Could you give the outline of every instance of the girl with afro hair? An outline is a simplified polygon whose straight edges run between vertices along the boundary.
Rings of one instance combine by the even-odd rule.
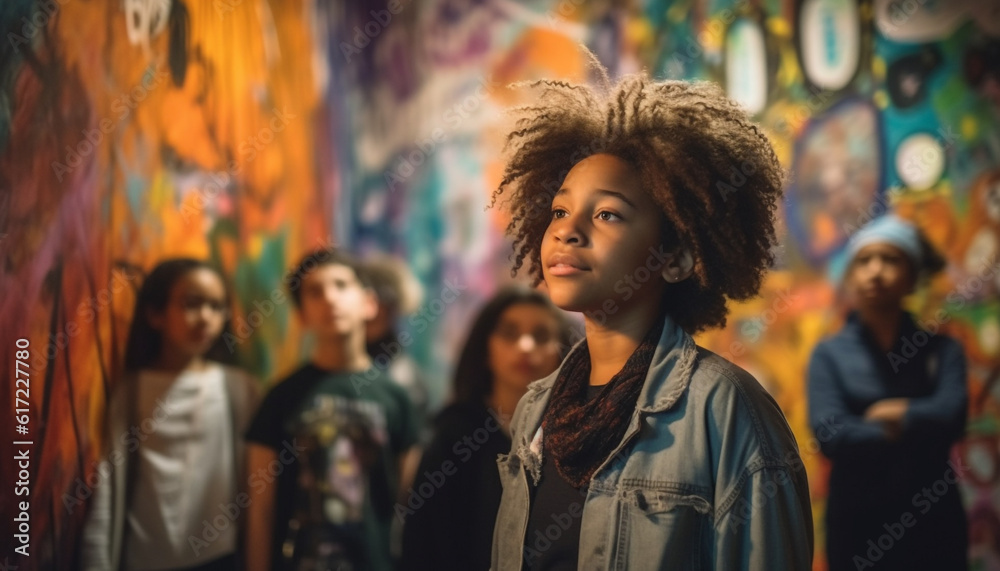
[[[492,202],[500,201],[512,214],[508,231],[514,238],[514,272],[526,265],[536,283],[544,282],[556,306],[584,314],[585,335],[554,373],[530,386],[511,419],[512,452],[497,458],[504,492],[494,531],[492,568],[497,571],[528,569],[683,569],[756,570],[810,569],[812,554],[812,515],[805,471],[793,436],[779,407],[749,373],[694,343],[691,334],[725,324],[727,299],[744,300],[755,296],[773,256],[775,203],[780,199],[783,171],[767,138],[742,109],[713,84],[653,80],[645,75],[628,76],[613,84],[590,53],[603,86],[599,89],[553,80],[533,81],[527,87],[540,89],[538,103],[514,109],[516,124],[506,138],[507,164]]]

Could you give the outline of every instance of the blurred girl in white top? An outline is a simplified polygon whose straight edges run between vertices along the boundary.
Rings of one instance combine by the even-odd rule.
[[[143,571],[170,569],[226,570],[238,569],[240,517],[249,498],[242,489],[243,459],[242,434],[258,402],[254,383],[248,375],[219,361],[233,360],[220,338],[228,323],[229,299],[221,274],[208,263],[191,259],[171,259],[158,264],[144,282],[138,294],[126,351],[125,374],[111,392],[106,418],[105,454],[84,533],[82,557],[85,569],[121,569]]]

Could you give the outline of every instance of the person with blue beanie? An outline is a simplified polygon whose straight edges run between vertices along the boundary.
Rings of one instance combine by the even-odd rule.
[[[953,570],[967,569],[968,530],[958,484],[965,469],[961,464],[949,461],[950,446],[963,437],[967,414],[966,361],[961,345],[950,337],[921,329],[903,307],[903,301],[923,278],[942,269],[944,262],[913,225],[890,213],[869,223],[854,235],[847,246],[848,263],[843,282],[854,305],[842,330],[814,348],[808,371],[809,421],[823,452],[832,462],[826,513],[826,550],[830,571],[871,569],[884,570],[904,569]]]

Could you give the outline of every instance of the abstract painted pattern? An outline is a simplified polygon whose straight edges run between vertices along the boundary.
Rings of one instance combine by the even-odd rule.
[[[778,262],[758,300],[734,306],[726,329],[701,335],[698,341],[751,371],[780,403],[799,441],[810,479],[820,554],[827,465],[806,422],[805,367],[814,344],[840,326],[843,299],[837,287],[846,240],[856,228],[891,208],[917,223],[948,258],[948,270],[911,301],[923,324],[961,339],[969,359],[970,419],[967,438],[953,453],[969,468],[961,484],[969,515],[974,569],[1000,569],[1000,212],[1000,20],[991,2],[916,2],[832,0],[575,1],[447,0],[370,2],[278,0],[8,0],[0,8],[3,39],[0,77],[0,347],[26,337],[32,347],[32,558],[10,561],[26,568],[71,568],[101,438],[99,430],[107,394],[117,380],[134,294],[145,272],[164,255],[209,257],[223,268],[235,295],[232,349],[263,384],[288,371],[305,352],[292,307],[270,303],[288,265],[306,249],[335,243],[359,253],[388,252],[405,259],[426,290],[423,304],[399,326],[413,335],[408,349],[427,372],[432,405],[447,399],[447,377],[475,309],[511,277],[505,213],[487,207],[502,170],[503,109],[533,96],[506,88],[510,82],[546,77],[588,80],[581,43],[593,50],[615,76],[645,68],[660,78],[718,80],[762,122],[790,176],[780,213]],[[5,537],[14,534],[12,495],[0,494]],[[13,351],[3,350],[2,370],[13,371]],[[13,408],[11,391],[3,392],[0,406]]]
[[[310,34],[312,4],[282,1],[280,11],[256,0],[201,2],[135,0],[124,2],[4,2],[0,153],[0,233],[2,240],[0,339],[10,348],[19,337],[29,339],[31,351],[31,557],[10,560],[22,568],[71,568],[91,487],[101,479],[95,468],[107,395],[118,379],[135,294],[144,274],[162,257],[186,255],[211,259],[222,268],[235,295],[232,350],[258,375],[267,379],[292,366],[300,356],[296,326],[287,303],[270,309],[266,318],[256,318],[293,256],[331,240],[331,217],[338,190],[331,182],[337,166],[318,152],[326,135],[316,131],[317,118],[328,116],[324,91],[311,72],[317,39]],[[14,495],[0,494],[0,513],[14,514]],[[4,517],[4,545],[15,533],[11,517]],[[13,351],[4,351],[3,371],[14,371]],[[0,401],[7,410],[14,408],[12,391],[5,390]],[[11,439],[4,439],[0,452],[12,457]]]

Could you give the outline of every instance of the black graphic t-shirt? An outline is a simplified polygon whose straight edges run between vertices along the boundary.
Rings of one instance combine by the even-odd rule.
[[[389,532],[398,485],[398,455],[414,444],[417,434],[413,409],[405,392],[377,370],[349,373],[325,371],[309,363],[275,386],[265,398],[246,436],[249,441],[270,447],[279,453],[276,461],[263,472],[248,475],[251,499],[271,481],[276,481],[275,516],[273,531],[272,568],[278,570],[332,569],[342,571],[392,569]]]

